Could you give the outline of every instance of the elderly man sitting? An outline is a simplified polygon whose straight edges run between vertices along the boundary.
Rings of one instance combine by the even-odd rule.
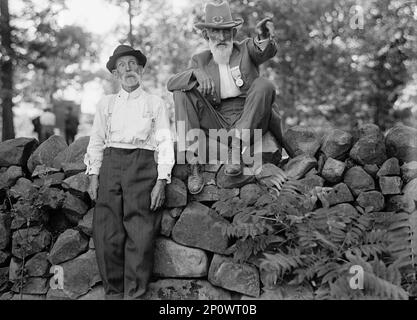
[[[168,90],[173,92],[175,106],[177,127],[179,122],[184,122],[185,133],[192,129],[200,129],[207,133],[211,129],[219,129],[233,130],[233,138],[229,148],[229,154],[225,169],[225,175],[236,176],[242,174],[242,165],[241,152],[232,152],[233,149],[242,150],[241,142],[248,143],[255,129],[260,129],[264,133],[273,127],[277,139],[281,141],[280,123],[276,113],[272,111],[275,95],[274,85],[269,81],[259,76],[259,65],[272,58],[277,53],[277,46],[273,38],[273,25],[269,17],[257,24],[258,37],[249,38],[239,43],[234,41],[237,31],[236,27],[242,24],[244,20],[233,20],[228,3],[224,2],[220,4],[207,4],[205,22],[196,24],[197,28],[202,29],[203,36],[208,41],[209,49],[193,56],[191,60],[191,65],[189,69],[174,76],[168,81]],[[204,183],[198,164],[206,160],[196,157],[197,161],[191,162],[191,174],[188,179],[188,186],[190,193],[195,194],[202,190]],[[177,146],[186,146],[185,150],[177,150],[186,152],[197,153],[189,141],[184,141]],[[244,139],[241,129],[250,129],[250,136]]]

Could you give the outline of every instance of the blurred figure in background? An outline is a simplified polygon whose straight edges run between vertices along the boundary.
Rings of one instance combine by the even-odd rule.
[[[70,105],[67,110],[65,121],[65,135],[67,144],[70,145],[75,139],[76,134],[77,134],[79,122],[78,116],[74,113],[73,109]]]
[[[38,136],[38,140],[42,139],[41,138],[41,133],[42,127],[40,121],[40,116],[36,116],[33,120],[32,118],[32,123],[34,127],[34,132],[36,132]]]
[[[54,131],[56,124],[56,117],[54,113],[52,111],[50,107],[47,107],[41,115],[40,117],[41,133],[41,134],[39,138],[40,143],[41,143],[46,140],[51,136],[54,135]]]

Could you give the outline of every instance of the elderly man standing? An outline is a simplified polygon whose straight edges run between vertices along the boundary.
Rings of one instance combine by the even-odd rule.
[[[159,97],[146,93],[141,86],[142,76],[147,60],[140,50],[135,50],[128,46],[122,45],[117,47],[107,63],[106,67],[120,83],[122,89],[116,94],[103,97],[98,104],[85,160],[90,181],[90,196],[96,203],[93,219],[93,233],[99,270],[102,278],[107,299],[136,299],[145,293],[153,269],[153,245],[160,221],[160,209],[163,204],[165,196],[165,185],[171,181],[171,172],[174,162],[174,152],[167,107]]]
[[[232,135],[236,137],[229,146],[228,160],[225,166],[225,175],[236,176],[242,174],[242,161],[241,157],[242,141],[247,145],[255,129],[261,129],[263,134],[271,128],[277,139],[281,140],[280,123],[277,113],[271,112],[275,97],[275,89],[273,84],[267,80],[259,76],[259,65],[272,58],[277,53],[277,47],[273,38],[273,25],[270,18],[265,19],[257,25],[258,36],[254,38],[249,38],[239,43],[234,42],[237,31],[236,27],[242,24],[243,20],[233,20],[228,3],[224,2],[220,4],[206,4],[205,22],[196,24],[197,28],[202,29],[203,36],[208,41],[209,49],[193,56],[191,60],[191,65],[189,69],[174,76],[168,81],[168,90],[173,91],[177,125],[182,120],[186,132],[192,129],[200,129],[207,133],[209,129],[218,129],[234,130]],[[191,174],[188,179],[188,186],[190,193],[195,194],[201,191],[204,184],[204,180],[200,172],[199,165],[203,160],[196,155],[187,158],[198,159],[191,162]],[[191,149],[196,145],[184,140],[181,145],[185,146],[185,150],[177,150],[195,154],[199,151]],[[251,136],[244,138],[241,129],[250,129]],[[236,153],[231,150],[240,150]]]

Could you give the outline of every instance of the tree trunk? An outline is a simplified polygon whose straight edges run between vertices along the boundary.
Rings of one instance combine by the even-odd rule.
[[[134,47],[133,30],[132,21],[133,17],[132,10],[132,0],[127,0],[128,4],[128,8],[129,22],[129,29],[128,40],[131,46]]]
[[[1,52],[2,56],[0,62],[0,98],[1,102],[3,123],[2,128],[2,141],[15,138],[13,120],[13,103],[12,99],[13,95],[13,62],[14,54],[11,45],[11,32],[8,0],[0,0],[0,24]]]

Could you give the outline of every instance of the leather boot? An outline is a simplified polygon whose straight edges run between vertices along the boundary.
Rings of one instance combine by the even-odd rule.
[[[197,162],[196,164],[189,164],[190,172],[191,173],[188,178],[188,189],[190,193],[194,195],[200,193],[202,190],[204,186],[204,179],[201,173],[200,172],[200,166]]]
[[[228,159],[226,164],[225,165],[225,175],[230,176],[238,176],[242,174],[242,161],[240,144],[240,140],[237,142],[232,143],[228,150]]]

